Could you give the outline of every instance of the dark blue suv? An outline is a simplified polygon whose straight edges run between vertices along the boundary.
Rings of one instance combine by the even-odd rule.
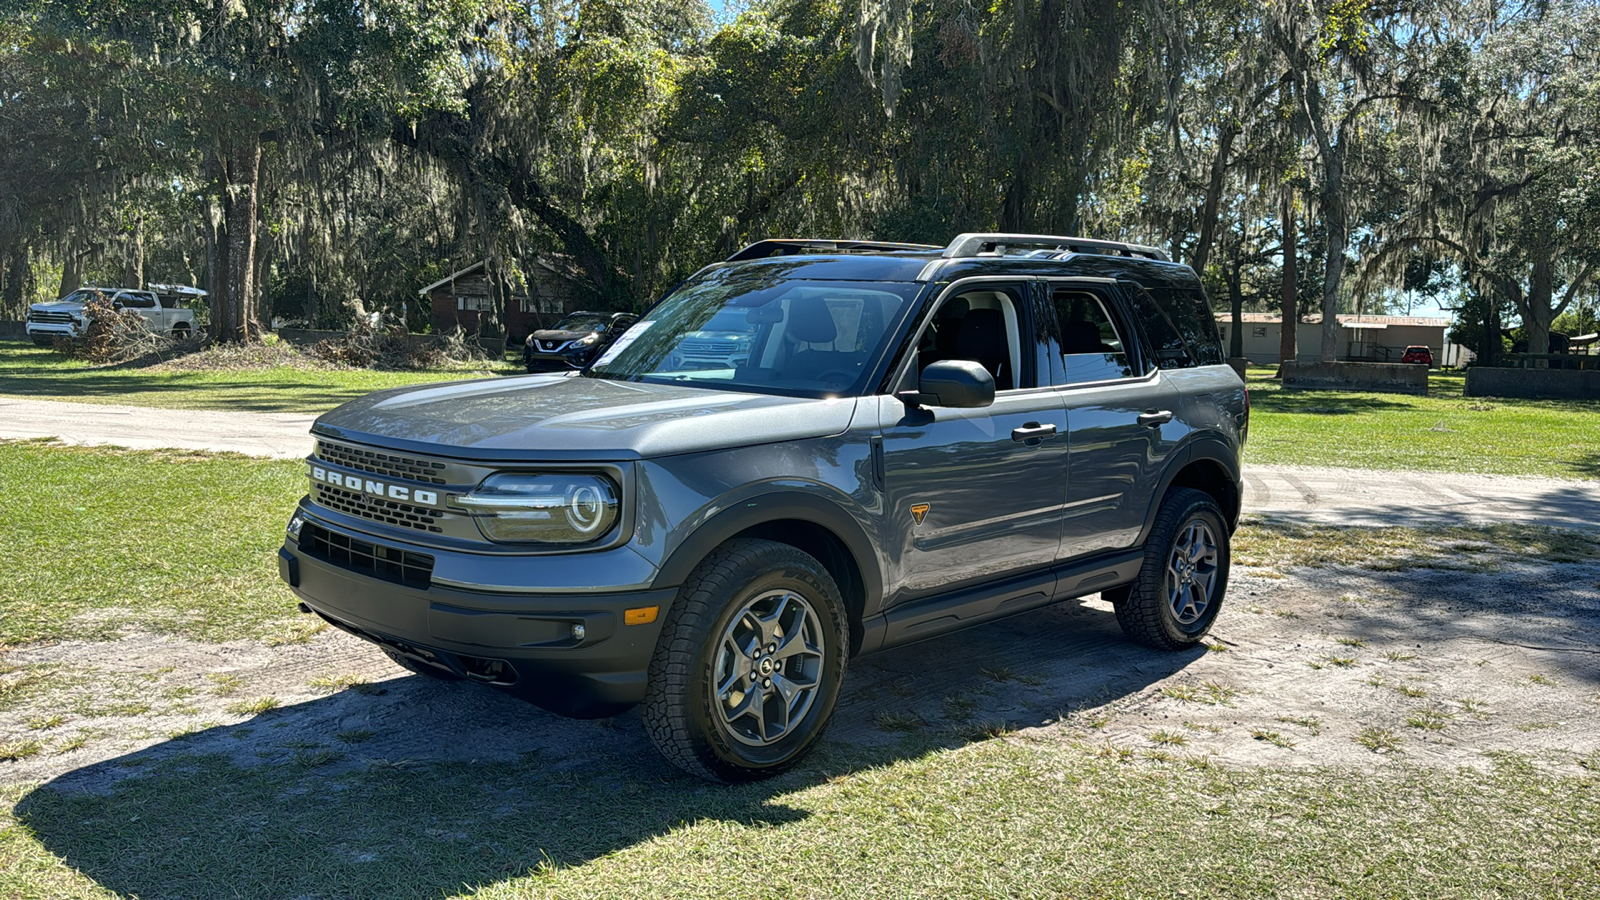
[[[576,375],[520,377],[386,390],[347,404],[317,420],[308,495],[292,515],[279,571],[313,613],[384,648],[402,667],[440,678],[481,681],[567,715],[602,717],[639,704],[651,739],[671,762],[706,779],[732,782],[771,775],[793,765],[820,739],[851,658],[1069,598],[1107,596],[1130,639],[1172,650],[1196,645],[1217,617],[1228,579],[1230,536],[1237,523],[1248,403],[1243,381],[1224,361],[1214,321],[1196,274],[1149,247],[1055,236],[966,234],[944,247],[840,241],[762,241],[689,279]],[[693,348],[735,321],[739,350],[713,359]]]

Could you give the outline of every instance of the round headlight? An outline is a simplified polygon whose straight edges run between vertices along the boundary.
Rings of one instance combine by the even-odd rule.
[[[610,479],[597,475],[558,473],[539,474],[501,473],[490,477],[471,492],[454,502],[472,515],[483,535],[491,541],[511,543],[583,544],[597,540],[609,533],[619,517],[619,494]]]

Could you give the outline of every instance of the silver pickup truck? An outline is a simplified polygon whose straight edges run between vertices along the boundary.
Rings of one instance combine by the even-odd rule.
[[[39,346],[51,346],[56,338],[81,339],[85,334],[88,322],[84,307],[98,297],[108,300],[115,309],[139,313],[152,331],[170,333],[181,340],[194,332],[196,312],[185,304],[206,296],[206,291],[182,285],[152,284],[149,290],[101,287],[83,287],[54,302],[32,304],[27,315],[26,330],[29,337]]]

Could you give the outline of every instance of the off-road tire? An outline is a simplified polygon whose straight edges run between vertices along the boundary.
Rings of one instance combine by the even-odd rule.
[[[1221,509],[1210,495],[1194,489],[1174,488],[1164,499],[1146,544],[1145,556],[1137,579],[1131,585],[1103,593],[1113,602],[1119,624],[1127,637],[1135,642],[1154,649],[1181,650],[1197,645],[1209,630],[1221,608],[1229,574],[1230,536]],[[1178,542],[1185,539],[1191,525],[1198,524],[1207,529],[1216,549],[1216,561],[1206,606],[1192,622],[1182,622],[1171,601],[1169,570]]]
[[[397,665],[413,673],[445,682],[453,682],[462,680],[462,676],[443,668],[437,667],[411,658],[388,648],[383,646],[382,651]]]
[[[171,329],[171,337],[175,340],[181,341],[187,339],[191,334],[191,327],[186,323],[178,323]]]
[[[703,560],[686,579],[668,613],[648,671],[648,690],[640,710],[649,738],[666,759],[689,774],[717,783],[747,782],[774,776],[790,769],[818,743],[831,717],[846,670],[848,631],[842,598],[833,577],[815,558],[791,546],[767,540],[737,539],[722,545]],[[753,600],[777,591],[798,595],[814,615],[822,647],[815,692],[805,712],[769,746],[759,747],[740,742],[730,732],[716,694],[717,662],[725,633]]]

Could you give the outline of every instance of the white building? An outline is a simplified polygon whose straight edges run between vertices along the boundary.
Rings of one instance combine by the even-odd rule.
[[[1374,362],[1399,362],[1405,347],[1415,345],[1428,346],[1433,353],[1435,365],[1462,366],[1474,355],[1464,347],[1447,343],[1446,336],[1452,320],[1446,317],[1355,315],[1340,314],[1338,318],[1341,328],[1338,350],[1340,360]],[[1270,365],[1278,363],[1282,328],[1281,316],[1276,313],[1244,313],[1242,318],[1244,354],[1252,363]],[[1314,362],[1320,358],[1322,334],[1321,317],[1317,314],[1300,323],[1297,329],[1297,359]],[[1225,352],[1231,352],[1231,313],[1218,313],[1217,320]]]

